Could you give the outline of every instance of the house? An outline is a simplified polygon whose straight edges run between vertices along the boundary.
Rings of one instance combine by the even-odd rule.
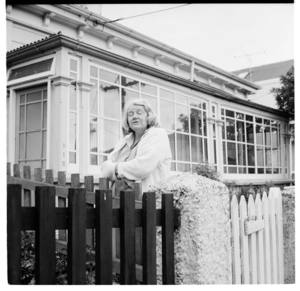
[[[215,165],[222,180],[234,180],[240,183],[264,183],[271,178],[274,183],[291,183],[288,125],[289,116],[275,109],[249,101],[261,86],[212,65],[101,16],[101,9],[95,10],[95,6],[70,4],[6,5],[7,39],[7,162],[53,170],[86,175],[102,176],[98,168],[124,133],[120,122],[124,102],[130,98],[141,97],[149,100],[161,121],[161,125],[168,133],[173,156],[172,171],[191,171],[198,163],[207,162]]]

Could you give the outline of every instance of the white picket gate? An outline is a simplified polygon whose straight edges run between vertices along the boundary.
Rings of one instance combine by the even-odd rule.
[[[247,203],[243,195],[238,203],[236,195],[231,198],[231,219],[232,241],[232,256],[233,284],[284,284],[284,269],[283,246],[282,202],[282,198],[280,188],[270,188],[269,195],[264,192],[262,198],[257,194],[255,200],[251,194]]]

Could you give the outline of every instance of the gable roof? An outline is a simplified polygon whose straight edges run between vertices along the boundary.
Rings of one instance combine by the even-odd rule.
[[[253,82],[258,82],[273,79],[278,78],[282,75],[285,75],[291,68],[294,64],[294,60],[287,60],[289,61],[285,61],[264,65],[251,68],[252,77],[251,81],[249,68],[231,72],[233,73],[240,77]]]

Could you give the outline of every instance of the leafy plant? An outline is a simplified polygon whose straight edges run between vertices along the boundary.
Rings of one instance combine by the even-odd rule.
[[[199,175],[206,177],[213,180],[219,181],[219,175],[214,165],[209,163],[202,163],[198,165],[197,165],[195,169],[194,168],[194,172],[198,174]]]

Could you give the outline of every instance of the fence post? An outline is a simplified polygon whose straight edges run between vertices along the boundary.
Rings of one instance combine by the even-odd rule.
[[[24,189],[24,206],[32,206],[31,191],[26,189]],[[27,180],[31,180],[31,167],[29,166],[23,166],[23,178]]]
[[[121,191],[120,194],[120,244],[121,258],[120,262],[121,266],[121,284],[125,284],[127,285],[136,283],[135,255],[135,220],[134,216],[135,210],[135,193],[131,191]]]
[[[142,247],[143,255],[143,283],[148,285],[157,283],[156,264],[156,197],[155,192],[147,192],[143,194],[142,202],[143,204],[142,221],[142,243],[143,249]]]
[[[49,184],[53,184],[53,170],[51,169],[47,169],[45,172],[45,182]]]
[[[19,178],[20,178],[20,175],[19,164],[14,164],[13,167],[13,176]]]
[[[85,176],[84,179],[84,183],[86,191],[90,192],[94,192],[94,183],[93,176]],[[87,229],[86,232],[86,243],[94,248],[95,243],[95,239],[94,230],[92,229]],[[87,203],[86,202],[86,207],[89,208],[93,208],[94,206],[93,204]]]
[[[76,189],[70,187],[68,197],[68,258],[67,262],[68,266],[68,284],[85,284],[86,282],[85,274],[86,270],[85,268],[86,258],[86,234],[85,236],[86,228],[86,189],[76,188]]]
[[[21,284],[21,227],[22,223],[21,200],[21,185],[13,184],[8,184],[7,187],[7,248],[8,270],[8,284]]]
[[[7,165],[7,176],[11,176],[11,163],[8,162]]]
[[[166,193],[162,195],[162,264],[163,268],[162,270],[163,280],[163,284],[169,285],[171,284],[175,284],[175,274],[174,251],[174,222],[173,197],[173,193]]]
[[[95,260],[96,265],[95,278],[95,283],[108,285],[112,284],[112,190],[96,190],[95,197],[96,201],[96,231],[95,229],[96,237]]]
[[[35,195],[36,207],[36,242],[36,255],[35,259],[36,273],[36,284],[55,284],[55,186],[44,186],[42,187],[36,187]]]
[[[59,171],[58,174],[58,186],[66,187],[66,173],[63,171]],[[58,239],[64,241],[66,241],[66,230],[59,230],[58,233]],[[65,208],[66,206],[66,198],[58,197],[58,207],[62,207]]]

